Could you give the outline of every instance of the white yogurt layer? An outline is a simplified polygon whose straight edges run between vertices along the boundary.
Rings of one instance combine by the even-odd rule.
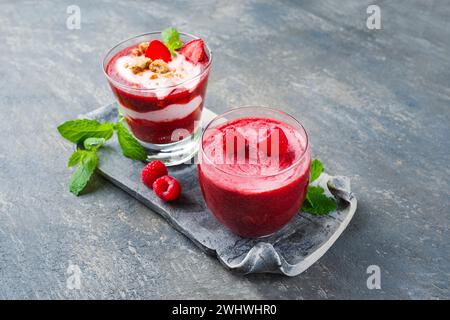
[[[136,64],[137,59],[143,58],[140,56],[131,56],[129,55],[120,57],[116,61],[115,67],[118,73],[124,80],[137,85],[141,88],[150,89],[155,89],[154,92],[158,98],[164,98],[174,90],[173,86],[182,83],[182,88],[183,87],[190,91],[194,89],[200,80],[199,78],[191,81],[185,81],[195,77],[201,73],[201,69],[200,65],[195,65],[187,60],[182,54],[177,54],[168,64],[169,67],[173,74],[174,75],[169,77],[147,70],[138,74],[133,73],[131,69],[128,66]]]
[[[171,121],[184,118],[188,116],[198,108],[202,102],[202,96],[198,95],[185,104],[172,104],[162,109],[143,113],[132,110],[121,106],[121,110],[124,116],[133,118],[134,119],[145,120],[157,122],[164,122]]]

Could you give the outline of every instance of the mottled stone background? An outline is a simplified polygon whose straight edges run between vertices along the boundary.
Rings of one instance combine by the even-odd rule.
[[[382,30],[366,29],[367,7],[373,1],[232,1],[214,2],[203,0],[152,3],[139,1],[0,1],[0,133],[0,298],[377,298],[449,298],[450,266],[449,224],[450,212],[450,110],[450,7],[447,1],[375,1],[381,8]],[[114,101],[99,66],[102,56],[109,47],[128,36],[172,26],[204,37],[214,50],[215,60],[208,90],[207,105],[216,113],[237,105],[260,104],[279,107],[301,119],[309,133],[315,156],[323,160],[329,172],[349,176],[358,199],[358,211],[347,230],[325,256],[302,275],[294,278],[270,275],[239,276],[226,271],[214,258],[207,256],[150,210],[103,179],[97,177],[90,194],[77,198],[66,190],[71,171],[65,167],[71,147],[58,136],[56,126],[61,122]],[[370,264],[381,267],[381,290],[368,290],[366,269]],[[67,8],[71,4],[81,8],[81,30],[66,29]],[[67,284],[71,264],[81,271],[81,289],[69,289]]]

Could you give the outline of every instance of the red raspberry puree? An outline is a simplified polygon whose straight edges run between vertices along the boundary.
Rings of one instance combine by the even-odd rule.
[[[153,74],[149,71],[133,75],[128,69],[128,58],[134,58],[133,50],[138,49],[138,44],[128,47],[118,52],[111,58],[106,67],[106,72],[113,81],[109,81],[110,85],[120,104],[122,112],[133,134],[141,141],[154,144],[165,144],[173,142],[172,134],[175,130],[180,129],[187,135],[192,134],[197,127],[196,122],[200,121],[206,90],[208,77],[209,57],[205,55],[203,60],[194,64],[187,60],[180,51],[177,56],[172,58],[173,63],[169,61],[169,66],[173,71],[172,64],[181,68],[174,72],[171,81],[167,81],[169,73],[155,75],[151,78]],[[191,67],[195,71],[193,78],[183,66]],[[184,71],[184,74],[175,74],[180,70]]]
[[[219,221],[241,237],[258,237],[272,234],[286,225],[299,210],[306,194],[309,179],[310,163],[310,151],[308,146],[306,134],[302,134],[292,126],[279,121],[266,118],[243,118],[224,123],[213,129],[205,132],[202,145],[202,158],[198,167],[200,184],[207,205]],[[246,139],[246,155],[244,161],[227,161],[222,159],[230,159],[224,136],[233,131]],[[271,132],[281,129],[283,135],[283,147],[280,142],[279,155],[268,157],[263,148],[259,148],[261,140],[261,132]],[[256,152],[248,152],[253,148],[257,148]]]

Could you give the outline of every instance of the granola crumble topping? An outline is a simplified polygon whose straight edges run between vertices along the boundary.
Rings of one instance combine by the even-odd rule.
[[[134,56],[138,56],[142,55],[142,53],[139,48],[134,48],[133,50],[132,48],[132,53]]]
[[[143,42],[139,44],[138,47],[142,53],[146,53],[145,52],[147,49],[150,43],[151,42]]]
[[[134,74],[138,74],[146,70],[152,62],[153,61],[149,58],[145,57],[140,57],[136,59],[133,64],[128,66]]]
[[[139,87],[152,88],[164,87],[176,85],[184,80],[184,79],[198,75],[201,70],[200,66],[191,64],[182,54],[176,53],[176,54],[169,63],[161,59],[157,59],[153,60],[145,56],[142,51],[146,49],[146,43],[135,44],[133,48],[139,50],[139,55],[135,55],[130,51],[117,59],[116,67],[120,76],[124,78],[125,81],[135,84]],[[158,93],[161,94],[164,90]]]
[[[163,74],[168,73],[170,70],[168,64],[164,61],[160,59],[158,59],[150,63],[149,70],[156,73]]]
[[[131,51],[132,55],[136,56],[140,56],[144,54],[148,47],[150,42],[141,42],[143,43],[139,43],[138,46]]]

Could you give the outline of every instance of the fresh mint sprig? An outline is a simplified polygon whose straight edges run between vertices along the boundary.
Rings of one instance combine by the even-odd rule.
[[[82,142],[88,138],[103,138],[107,141],[113,135],[114,131],[114,125],[108,122],[102,123],[95,120],[81,119],[77,120],[73,120],[67,121],[62,124],[58,126],[58,130],[63,137],[68,140],[72,142],[77,144]]]
[[[310,183],[316,180],[318,180],[317,179],[323,171],[324,169],[323,165],[318,159],[314,159],[311,163],[310,168]]]
[[[134,160],[144,161],[147,157],[145,150],[141,144],[135,139],[123,124],[121,118],[117,123],[105,122],[102,123],[95,120],[82,119],[68,121],[58,126],[59,133],[66,139],[78,145],[77,150],[69,157],[68,166],[71,167],[78,165],[70,179],[69,190],[77,196],[83,191],[88,184],[98,164],[98,160],[97,150],[103,146],[106,141],[110,139],[115,131],[124,156]],[[84,147],[81,150],[80,146]]]
[[[172,56],[175,56],[175,50],[176,50],[182,47],[183,43],[180,41],[179,37],[179,33],[175,28],[171,27],[163,30],[161,34],[164,43],[169,50]]]
[[[88,151],[80,150],[83,151],[79,159],[78,166],[74,172],[70,180],[69,189],[72,193],[78,196],[83,190],[87,185],[98,164],[98,154],[94,151]]]
[[[325,215],[335,211],[337,207],[335,199],[331,197],[325,196],[323,187],[317,186],[313,186],[309,185],[308,187],[307,194],[302,206],[302,210],[311,214],[316,215]],[[311,162],[310,177],[310,183],[316,180],[324,170],[323,165],[319,160],[316,159]]]
[[[90,150],[96,150],[100,148],[106,141],[106,139],[104,138],[99,138],[91,137],[84,140],[83,145],[85,149]]]
[[[147,154],[145,150],[142,146],[131,134],[123,124],[123,123],[119,121],[115,125],[114,127],[116,131],[119,143],[121,147],[124,156],[132,159],[137,160],[143,161],[147,159]]]

